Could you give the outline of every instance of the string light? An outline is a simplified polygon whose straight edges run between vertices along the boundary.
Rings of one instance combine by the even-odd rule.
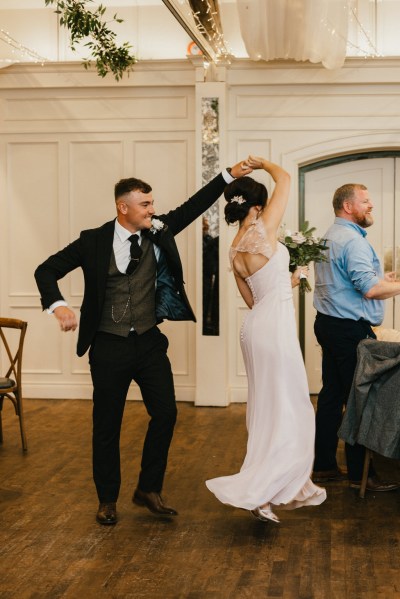
[[[358,17],[356,8],[352,8],[350,12],[352,16],[355,20],[357,24],[365,38],[369,46],[373,51],[368,53],[369,52],[364,51],[356,45],[348,40],[348,44],[356,49],[360,52],[364,52],[366,57],[374,57],[383,56],[378,51],[375,45],[372,41],[366,30],[361,23]]]
[[[320,23],[327,31],[331,36],[335,36],[340,39],[346,42],[347,46],[352,48],[357,51],[357,54],[361,54],[366,58],[373,58],[383,56],[378,51],[367,31],[360,21],[358,17],[356,8],[352,8],[346,4],[342,7],[347,11],[349,11],[350,21],[354,19],[359,29],[364,36],[369,46],[369,50],[365,50],[360,46],[353,42],[346,36],[342,34],[326,19],[321,18]]]
[[[218,12],[213,10],[209,0],[203,0],[205,14],[208,15],[207,20],[209,25],[206,29],[201,20],[201,12],[199,11],[194,12],[187,3],[187,0],[185,0],[185,5],[188,10],[187,14],[194,18],[195,25],[197,30],[209,43],[215,53],[215,58],[214,60],[216,63],[223,59],[229,63],[232,56],[232,51],[229,49],[220,27],[218,16],[219,16]]]
[[[353,48],[358,51],[356,52],[362,55],[366,58],[373,58],[383,56],[377,50],[375,46],[370,39],[362,26],[360,24],[360,29],[365,36],[370,47],[372,51],[365,50],[358,45],[349,40],[346,36],[342,35],[333,28],[331,26],[327,20],[321,19],[321,23],[326,29],[329,34],[338,38],[345,41],[349,47]]]
[[[185,6],[187,11],[187,15],[193,18],[197,31],[207,40],[215,53],[215,57],[214,62],[218,63],[221,59],[229,63],[233,54],[223,35],[220,25],[218,12],[213,10],[209,0],[201,0],[203,3],[208,25],[206,29],[201,21],[201,11],[194,12],[190,7],[187,0],[179,0],[180,4]],[[321,19],[321,24],[327,31],[330,35],[335,36],[346,42],[348,47],[351,47],[366,58],[371,57],[373,58],[383,56],[378,51],[368,32],[359,19],[356,8],[351,7],[345,2],[344,9],[349,11],[350,20],[356,23],[357,27],[365,39],[368,45],[368,49],[363,48],[357,44],[349,40],[347,36],[343,35],[326,19]],[[12,47],[12,54],[18,54],[22,57],[22,61],[30,60],[34,62],[43,64],[49,60],[31,49],[22,44],[12,37],[7,31],[0,29],[0,40]],[[22,62],[17,57],[10,59],[0,59],[0,63],[13,64],[11,63]]]
[[[39,63],[43,66],[44,62],[48,62],[48,59],[40,55],[35,51],[25,46],[13,38],[6,30],[0,29],[0,41],[4,42],[13,48],[11,52],[14,54],[16,50],[23,59],[28,59],[34,61],[35,63]],[[5,63],[9,63],[22,62],[18,59],[2,59],[1,62]]]
[[[187,14],[194,19],[196,28],[201,35],[207,39],[216,54],[215,63],[222,59],[229,62],[233,54],[229,48],[218,23],[215,17],[219,14],[212,10],[209,0],[201,0],[204,4],[204,12],[208,16],[207,21],[211,26],[206,29],[200,19],[201,11],[193,11],[187,5],[189,0],[179,0],[180,4],[183,4],[189,9]],[[352,48],[357,51],[357,54],[373,58],[382,56],[377,49],[366,29],[362,24],[357,14],[357,9],[350,6],[349,1],[343,5],[343,9],[349,12],[350,21],[356,22],[357,27],[365,39],[368,45],[368,49],[363,48],[359,45],[351,41],[326,19],[321,19],[321,24],[327,31],[331,35],[346,42],[347,46]]]

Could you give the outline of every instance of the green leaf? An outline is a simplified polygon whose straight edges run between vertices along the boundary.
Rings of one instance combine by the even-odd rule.
[[[302,231],[300,232],[303,232],[307,230],[309,225],[309,222],[308,221],[304,221],[303,225],[302,225],[300,230]]]
[[[101,3],[94,12],[87,10],[86,5],[94,0],[45,0],[45,5],[56,4],[55,13],[60,14],[60,24],[70,30],[70,46],[74,51],[76,42],[86,37],[90,40],[84,45],[90,49],[92,57],[96,59],[96,66],[99,76],[105,77],[110,71],[114,76],[118,82],[125,72],[129,72],[137,61],[135,56],[129,53],[132,48],[127,41],[119,48],[115,43],[116,33],[109,29],[107,25],[101,18],[106,13],[106,8]],[[90,58],[83,61],[84,68],[88,69],[91,63]],[[117,18],[116,13],[112,20],[117,23],[123,23],[122,19]]]

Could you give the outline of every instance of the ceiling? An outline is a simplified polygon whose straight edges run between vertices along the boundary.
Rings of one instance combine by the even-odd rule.
[[[244,11],[257,5],[262,12],[269,6],[269,19],[285,6],[289,7],[287,14],[295,19],[289,34],[289,46],[293,47],[294,36],[303,35],[305,39],[314,37],[306,34],[305,27],[296,27],[296,9],[315,18],[317,9],[324,4],[332,6],[339,3],[348,7],[348,33],[346,29],[346,56],[400,56],[400,41],[398,35],[398,24],[400,20],[400,0],[285,0],[196,0],[103,0],[102,4],[107,7],[107,20],[117,13],[124,23],[112,25],[117,35],[117,43],[129,42],[136,57],[140,60],[177,59],[186,57],[190,48],[192,52],[201,48],[206,57],[216,60],[232,56],[237,58],[250,57],[255,60],[269,60],[275,56],[249,51],[257,26],[250,30],[250,43],[243,40],[246,22],[242,21],[249,13]],[[0,66],[4,67],[15,62],[68,61],[79,61],[88,56],[83,44],[74,54],[69,47],[68,31],[58,26],[58,20],[53,7],[46,7],[44,0],[0,0]],[[221,21],[223,50],[215,47],[215,43],[205,34],[201,24],[193,16],[192,6],[196,7],[196,3],[209,3],[217,8],[214,20]],[[331,22],[326,19],[322,22],[322,37],[337,35]],[[280,40],[284,35],[283,31],[275,27],[269,29],[268,43],[274,34]],[[299,58],[290,55],[290,51],[279,58]],[[260,37],[266,37],[266,31],[261,28]],[[197,48],[190,44],[192,40],[196,41]],[[314,3],[314,10],[308,10]]]
[[[0,0],[0,66],[6,66],[14,62],[40,62],[42,58],[48,61],[80,61],[88,56],[87,49],[81,44],[74,53],[70,48],[68,31],[58,25],[58,19],[53,6],[46,8],[44,0]],[[102,3],[107,7],[106,20],[110,21],[115,13],[124,21],[119,24],[109,24],[117,34],[116,43],[121,44],[128,41],[133,49],[133,53],[139,60],[148,60],[184,58],[191,39],[161,0],[106,0]],[[36,56],[41,58],[37,61]]]

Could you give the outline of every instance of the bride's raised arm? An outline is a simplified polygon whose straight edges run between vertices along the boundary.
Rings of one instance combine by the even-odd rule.
[[[249,156],[246,162],[253,170],[258,169],[262,169],[271,175],[275,185],[271,195],[265,207],[262,211],[259,218],[263,221],[268,239],[275,240],[288,202],[290,186],[290,175],[281,167],[263,158],[259,157]]]

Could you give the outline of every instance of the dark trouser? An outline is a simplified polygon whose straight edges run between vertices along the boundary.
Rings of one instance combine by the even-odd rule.
[[[337,468],[336,454],[338,442],[337,433],[342,420],[343,408],[346,404],[350,391],[357,362],[357,345],[364,338],[376,338],[370,324],[363,320],[358,321],[336,318],[317,313],[314,327],[315,335],[322,349],[322,381],[323,385],[318,398],[316,417],[316,430],[314,471],[323,471]],[[362,477],[365,448],[357,444],[353,446],[346,444],[345,449],[349,480],[359,481]]]
[[[121,482],[120,467],[120,434],[123,414],[127,393],[132,379],[137,383],[141,391],[144,404],[150,417],[150,421],[144,443],[138,487],[145,492],[161,492],[169,450],[177,415],[173,379],[170,362],[167,356],[168,339],[156,326],[142,335],[130,334],[127,338],[105,333],[98,333],[90,351],[90,363],[93,387],[93,475],[100,503],[117,501]]]

